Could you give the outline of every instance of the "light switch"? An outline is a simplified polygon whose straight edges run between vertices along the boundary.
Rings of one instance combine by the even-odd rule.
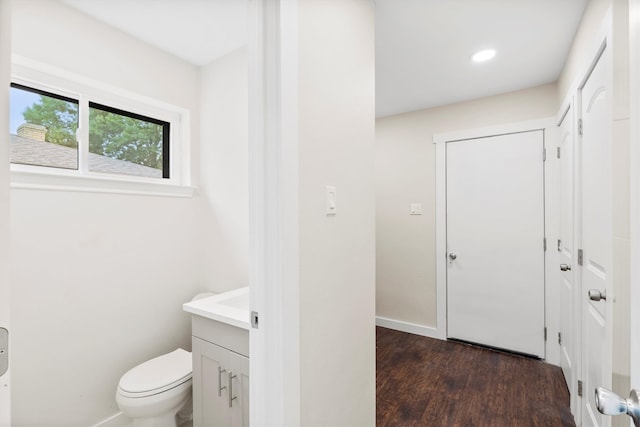
[[[410,215],[422,215],[422,204],[420,203],[411,203],[410,206]]]
[[[326,215],[336,215],[337,204],[336,197],[336,187],[332,186],[326,186]]]

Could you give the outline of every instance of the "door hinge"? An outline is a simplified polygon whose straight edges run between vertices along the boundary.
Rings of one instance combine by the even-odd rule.
[[[579,135],[583,135],[583,121],[580,117],[580,119],[578,119],[578,133]]]
[[[544,339],[546,342],[547,338],[547,327],[544,327]]]
[[[562,251],[562,243],[560,239],[558,239],[557,242],[557,251],[560,252]]]
[[[547,249],[547,241],[546,236],[543,240],[543,246],[545,252]]]
[[[258,312],[254,311],[251,311],[251,327],[255,329],[258,329],[259,320],[259,316]]]
[[[558,344],[561,345],[562,343],[562,339],[561,332],[558,332]]]
[[[581,380],[578,380],[578,396],[582,397],[583,395],[583,384]]]
[[[561,156],[560,152],[561,154],[561,148],[559,145],[557,148],[557,157],[559,160]]]
[[[578,265],[582,266],[583,264],[583,249],[578,249]]]
[[[546,161],[546,148],[543,148],[543,161]]]

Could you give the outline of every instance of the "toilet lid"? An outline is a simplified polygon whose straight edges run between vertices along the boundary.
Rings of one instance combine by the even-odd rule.
[[[128,393],[143,393],[148,394],[149,392],[169,389],[190,379],[192,375],[192,362],[191,353],[180,348],[172,352],[156,357],[133,368],[123,375],[119,383],[119,388]]]

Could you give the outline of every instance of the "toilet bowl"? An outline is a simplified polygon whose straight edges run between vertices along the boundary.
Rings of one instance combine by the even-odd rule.
[[[191,353],[180,348],[169,353],[154,358],[131,369],[121,377],[116,393],[116,401],[123,414],[133,420],[133,427],[171,427],[184,425],[184,422],[190,420],[192,412],[192,362]]]

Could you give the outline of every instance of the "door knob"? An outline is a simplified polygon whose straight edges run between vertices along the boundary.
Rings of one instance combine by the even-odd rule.
[[[601,291],[597,289],[590,289],[588,292],[589,299],[593,301],[598,301],[605,300],[606,302],[606,290],[602,291]]]
[[[596,406],[599,412],[605,415],[612,415],[627,414],[632,418],[635,426],[640,427],[640,401],[638,392],[635,390],[631,390],[629,398],[625,399],[622,398],[610,390],[598,386],[595,391],[595,400]]]
[[[453,261],[454,260],[458,257],[457,256],[455,253],[449,253],[448,258],[449,256],[449,259]]]
[[[571,270],[571,266],[566,264],[561,264],[560,266],[560,270],[563,271],[569,271]]]

